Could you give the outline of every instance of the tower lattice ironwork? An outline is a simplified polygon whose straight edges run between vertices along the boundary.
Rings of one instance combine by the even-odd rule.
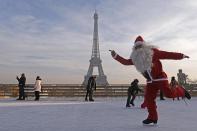
[[[100,58],[99,44],[98,29],[98,15],[96,11],[94,14],[94,26],[93,41],[92,54],[91,56],[89,68],[87,74],[84,78],[84,80],[85,81],[82,83],[86,85],[90,76],[95,75],[94,73],[93,75],[93,71],[96,66],[98,69],[98,75],[96,75],[96,81],[97,85],[108,85],[108,83],[106,75],[104,75],[104,72],[102,66],[102,60]]]

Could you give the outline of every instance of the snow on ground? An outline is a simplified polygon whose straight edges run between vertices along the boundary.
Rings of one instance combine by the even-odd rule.
[[[126,97],[122,97],[118,98],[95,98],[95,102],[85,102],[83,98],[71,98],[61,99],[51,98],[47,100],[43,99],[40,101],[34,101],[30,99],[25,101],[17,101],[14,99],[0,99],[0,131],[197,131],[197,98],[193,98],[189,101],[186,100],[188,104],[186,104],[183,100],[177,101],[178,100],[173,101],[170,99],[163,101],[157,100],[158,106],[159,116],[159,120],[157,126],[146,126],[142,125],[142,121],[147,117],[147,113],[146,109],[140,109],[139,107],[144,98],[137,98],[135,102],[136,107],[131,108],[125,108]]]

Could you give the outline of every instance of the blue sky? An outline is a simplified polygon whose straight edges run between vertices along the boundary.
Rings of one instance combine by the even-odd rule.
[[[175,76],[180,68],[193,80],[197,78],[197,48],[196,44],[197,38],[197,2],[192,0],[165,0],[161,1],[155,0],[143,0],[139,1],[133,0],[0,0],[0,83],[17,83],[15,77],[24,72],[27,77],[27,83],[34,83],[36,76],[39,75],[43,78],[43,83],[74,83],[81,84],[87,72],[91,54],[93,31],[93,15],[96,8],[99,16],[99,40],[102,63],[104,72],[107,76],[109,83],[129,83],[135,78],[139,78],[141,83],[145,82],[144,78],[137,72],[133,66],[123,66],[112,59],[108,50],[113,49],[123,56],[128,57],[130,56],[133,43],[137,35],[142,35],[146,41],[157,46],[163,50],[181,52],[190,56],[190,59],[186,59],[179,61],[166,60],[162,61],[164,69],[169,77]]]

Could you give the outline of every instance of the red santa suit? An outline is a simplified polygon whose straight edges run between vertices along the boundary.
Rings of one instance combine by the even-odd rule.
[[[176,97],[176,93],[182,96],[186,95],[184,93],[185,91],[182,87],[178,90],[171,90],[169,87],[168,79],[166,74],[163,70],[160,60],[168,59],[179,60],[184,58],[184,54],[171,52],[162,51],[154,47],[150,47],[150,50],[139,53],[138,54],[132,53],[130,58],[126,59],[117,54],[114,55],[113,58],[118,61],[124,65],[135,65],[136,68],[147,80],[145,95],[145,100],[148,111],[148,115],[147,119],[155,121],[155,123],[157,122],[158,118],[156,102],[155,102],[158,90],[162,90],[165,96],[169,98],[173,98]],[[137,46],[141,44],[144,44],[144,41],[141,36],[138,36],[135,42],[134,48]],[[135,51],[134,50],[133,48],[133,52]],[[145,57],[148,56],[150,57]],[[175,92],[178,91],[180,92]]]

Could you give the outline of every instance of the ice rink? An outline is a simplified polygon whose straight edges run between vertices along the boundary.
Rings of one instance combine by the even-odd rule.
[[[122,97],[120,98],[95,98],[95,102],[85,102],[84,98],[56,99],[43,99],[40,101],[27,100],[25,101],[17,101],[14,99],[0,99],[0,131],[197,131],[197,98],[192,98],[189,102],[187,99],[187,105],[183,100],[177,101],[178,100],[167,99],[164,101],[157,100],[159,116],[159,120],[157,126],[146,126],[142,125],[142,121],[147,117],[147,113],[146,109],[140,109],[139,107],[144,98],[136,98],[135,102],[136,106],[128,109],[125,108],[126,97]]]

